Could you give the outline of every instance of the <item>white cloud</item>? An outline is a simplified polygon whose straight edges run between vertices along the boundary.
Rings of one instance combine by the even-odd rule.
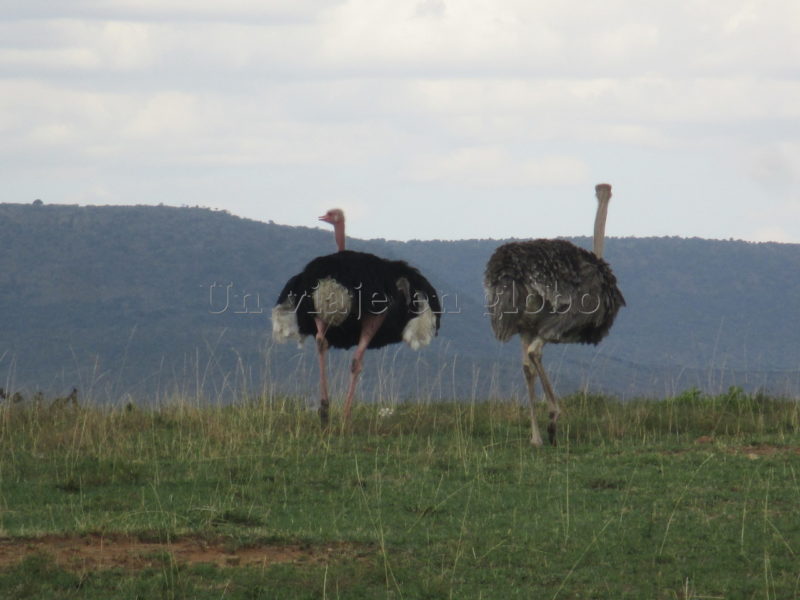
[[[535,19],[527,20],[514,3],[497,3],[490,0],[469,0],[447,3],[430,19],[428,14],[420,15],[420,7],[428,5],[386,0],[350,0],[332,12],[323,31],[322,45],[326,63],[335,68],[368,70],[379,66],[385,74],[394,73],[407,74],[410,67],[422,72],[439,71],[445,68],[458,69],[470,72],[483,68],[504,69],[508,66],[519,66],[540,56],[560,51],[560,39],[542,22]]]
[[[579,159],[567,156],[547,156],[539,158],[516,158],[502,148],[489,146],[462,148],[445,155],[422,158],[411,168],[410,177],[417,181],[440,182],[474,186],[500,187],[572,185],[586,181],[588,170],[585,164]]]
[[[176,91],[126,94],[87,90],[63,90],[56,86],[26,81],[0,82],[0,133],[6,142],[0,151],[5,160],[18,160],[19,155],[38,156],[37,163],[87,163],[127,161],[131,168],[159,165],[323,165],[364,164],[407,143],[405,135],[382,120],[371,121],[355,118],[347,101],[351,92],[301,83],[279,85],[268,89],[269,96],[215,93],[200,95]],[[308,107],[297,111],[297,106],[317,101],[326,96],[340,97],[341,107],[324,118],[309,118]]]
[[[769,189],[794,187],[800,184],[800,143],[793,141],[772,144],[758,149],[754,154],[750,171],[753,178]]]
[[[188,137],[195,136],[202,132],[203,127],[201,111],[199,106],[201,99],[185,93],[173,92],[152,94],[140,107],[139,105],[132,116],[120,129],[120,135],[134,139],[150,139],[156,141],[161,138],[178,136],[183,135]]]
[[[446,3],[442,0],[422,0],[415,6],[415,15],[419,17],[441,17],[445,14],[446,8]]]
[[[338,4],[343,0],[264,0],[227,0],[223,2],[212,0],[73,0],[55,3],[49,0],[4,0],[4,10],[6,19],[45,19],[58,18],[163,21],[193,22],[207,20],[218,22],[251,22],[255,20],[282,22],[312,21],[322,11]]]
[[[57,72],[62,71],[122,71],[147,68],[153,65],[157,55],[150,38],[152,27],[141,23],[114,21],[84,21],[69,19],[55,19],[43,21],[28,21],[18,24],[7,22],[0,28],[0,33],[17,39],[16,47],[0,49],[0,70],[21,72],[28,76],[33,71]],[[37,45],[30,43],[32,39],[43,40]]]

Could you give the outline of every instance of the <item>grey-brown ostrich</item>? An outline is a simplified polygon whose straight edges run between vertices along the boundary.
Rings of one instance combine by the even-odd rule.
[[[542,348],[547,343],[572,343],[597,344],[606,336],[619,309],[626,304],[611,268],[602,258],[607,210],[611,195],[611,185],[599,183],[595,189],[598,202],[594,233],[593,253],[564,240],[544,239],[508,243],[497,248],[487,264],[484,280],[488,308],[494,333],[500,341],[508,341],[514,334],[520,334],[523,350],[523,370],[528,390],[531,424],[531,445],[542,446],[542,440],[536,421],[534,408],[536,376],[540,378],[549,409],[548,435],[551,444],[555,446],[557,422],[560,412],[557,398],[542,363]]]

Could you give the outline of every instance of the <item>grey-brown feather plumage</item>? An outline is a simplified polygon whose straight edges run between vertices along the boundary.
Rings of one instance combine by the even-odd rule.
[[[506,244],[497,249],[487,264],[484,282],[493,331],[499,340],[506,341],[516,334],[525,333],[549,343],[586,343],[597,344],[608,332],[619,310],[625,303],[613,273],[607,263],[593,254],[565,240],[540,239]]]

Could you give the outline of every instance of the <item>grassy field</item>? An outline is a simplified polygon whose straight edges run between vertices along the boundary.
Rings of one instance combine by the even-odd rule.
[[[800,403],[731,392],[710,398],[693,391],[666,400],[625,402],[590,396],[566,397],[559,447],[530,448],[526,408],[510,403],[431,403],[357,407],[352,431],[320,431],[316,416],[290,399],[252,399],[225,408],[177,402],[155,409],[0,405],[0,598],[366,598],[665,598],[800,599]]]

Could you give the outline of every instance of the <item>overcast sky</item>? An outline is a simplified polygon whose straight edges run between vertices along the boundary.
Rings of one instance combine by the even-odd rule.
[[[201,205],[260,220],[313,227],[324,210],[338,205],[348,213],[348,234],[361,238],[426,239],[533,237],[591,234],[595,205],[593,184],[603,181],[615,187],[606,231],[613,236],[677,235],[800,243],[800,2],[796,0],[347,0],[0,0],[0,172],[3,202]]]

